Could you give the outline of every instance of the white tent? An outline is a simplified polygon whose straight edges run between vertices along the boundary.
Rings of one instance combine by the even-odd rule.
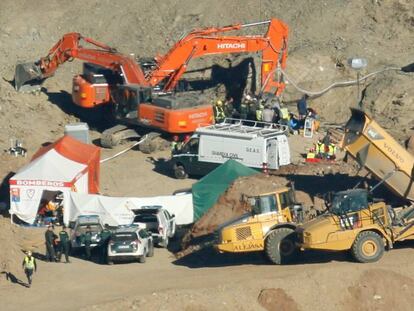
[[[22,168],[9,180],[10,188],[10,214],[17,216],[20,220],[33,225],[37,214],[44,190],[53,191],[59,191],[67,193],[74,189],[79,192],[84,193],[88,193],[88,176],[87,165],[76,162],[69,159],[58,153],[55,149],[51,149],[46,153],[32,161]]]
[[[171,214],[175,215],[177,225],[183,225],[193,223],[193,213],[192,194],[138,198],[134,197],[109,197],[100,195],[84,194],[72,192],[68,192],[64,194],[64,222],[67,226],[70,221],[75,221],[78,216],[83,215],[99,215],[102,222],[113,226],[130,224],[133,220],[134,215],[132,210],[141,208],[142,206],[155,205],[160,205],[166,209]]]

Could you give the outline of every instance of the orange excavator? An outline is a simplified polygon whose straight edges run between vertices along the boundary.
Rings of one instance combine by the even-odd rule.
[[[191,133],[201,124],[213,123],[213,114],[211,105],[201,101],[195,96],[153,96],[154,87],[166,93],[173,91],[192,59],[208,55],[262,52],[261,75],[262,93],[281,94],[285,86],[282,75],[277,69],[286,66],[288,26],[276,19],[256,23],[231,25],[220,28],[195,29],[177,42],[165,55],[157,56],[149,62],[140,64],[131,56],[125,55],[106,45],[76,33],[65,34],[52,48],[46,56],[35,62],[16,65],[15,78],[15,88],[19,91],[26,82],[41,81],[53,75],[59,66],[67,61],[78,59],[85,61],[83,74],[74,77],[72,97],[75,104],[85,108],[90,108],[101,105],[111,104],[114,115],[119,122],[129,125],[133,124],[170,134],[178,134]],[[120,125],[104,131],[101,143],[106,147],[114,146],[122,139],[138,137],[138,133],[124,125]],[[268,24],[266,35],[240,36],[219,36],[220,33]],[[93,48],[84,47],[82,43],[87,44]],[[147,145],[141,149],[148,149]]]

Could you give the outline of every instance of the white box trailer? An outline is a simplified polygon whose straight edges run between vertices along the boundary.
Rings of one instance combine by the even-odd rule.
[[[277,169],[281,166],[290,164],[290,151],[287,137],[288,127],[284,125],[269,123],[235,119],[225,119],[223,123],[216,124],[198,128],[194,134],[187,143],[182,146],[180,150],[174,153],[172,158],[174,174],[177,178],[184,178],[188,175],[204,175],[219,165],[225,162],[229,159],[233,159],[249,167],[256,168],[262,168],[264,164],[270,169]]]

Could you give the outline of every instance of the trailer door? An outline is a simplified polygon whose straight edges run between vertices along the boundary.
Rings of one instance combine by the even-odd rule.
[[[266,148],[267,164],[269,169],[278,169],[279,167],[278,158],[278,141],[275,139],[271,139],[273,140],[268,140],[266,144]]]
[[[277,136],[278,146],[278,154],[279,158],[278,159],[278,163],[280,166],[287,165],[291,163],[290,154],[290,150],[288,140],[286,136],[284,135],[279,135],[281,136]]]

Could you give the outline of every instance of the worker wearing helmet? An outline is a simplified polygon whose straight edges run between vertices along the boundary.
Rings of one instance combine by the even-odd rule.
[[[256,120],[258,121],[262,121],[263,119],[263,114],[264,106],[262,102],[259,102],[256,108]]]
[[[177,152],[181,147],[181,143],[179,141],[179,137],[176,135],[173,136],[173,141],[171,143],[171,151],[173,154]]]
[[[236,111],[235,112],[234,105],[234,101],[232,97],[229,97],[224,103],[224,110],[226,117],[231,118],[233,117]]]
[[[249,110],[247,103],[243,101],[242,103],[241,101],[240,108],[240,119],[247,120],[248,114],[248,108]]]
[[[37,272],[37,266],[35,258],[33,256],[31,251],[30,250],[26,252],[26,255],[23,261],[22,266],[27,277],[28,283],[27,287],[31,287],[33,271]]]
[[[225,113],[223,107],[223,103],[221,100],[217,100],[217,101],[214,107],[214,111],[215,123],[220,123],[224,121],[225,117]]]

